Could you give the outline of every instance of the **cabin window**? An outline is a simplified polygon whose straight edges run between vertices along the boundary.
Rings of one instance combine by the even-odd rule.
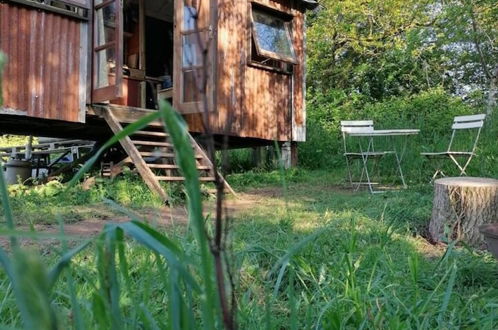
[[[203,59],[202,48],[206,39],[206,33],[198,29],[196,20],[198,19],[197,7],[198,7],[197,1],[193,0],[191,1],[185,1],[183,7],[183,20],[181,36],[182,44],[182,57],[181,61],[182,73],[182,102],[185,103],[195,102],[199,101],[200,95],[198,87],[202,80],[203,69],[201,69],[203,65]]]
[[[271,11],[264,10],[258,7],[252,7],[252,42],[253,46],[252,61],[258,63],[284,70],[287,63],[296,64],[296,58],[291,36],[291,31],[292,17],[277,14]]]
[[[87,20],[89,16],[90,0],[9,0],[23,5],[30,6],[48,11],[81,19]]]

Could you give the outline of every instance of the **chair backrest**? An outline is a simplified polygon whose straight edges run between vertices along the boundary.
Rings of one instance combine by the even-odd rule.
[[[472,152],[475,151],[480,134],[482,128],[484,124],[484,120],[487,114],[478,114],[476,115],[458,116],[454,117],[454,121],[452,126],[452,130],[453,130],[449,146],[448,147],[448,151],[451,151],[454,143],[454,139],[457,131],[468,130],[473,130],[471,129],[477,130],[472,146]]]
[[[341,130],[343,137],[344,148],[344,152],[347,152],[347,147],[346,138],[347,134],[358,133],[368,133],[374,131],[373,120],[351,120],[349,121],[341,121]]]
[[[366,133],[371,132],[374,130],[373,125],[373,121],[371,120],[354,120],[350,121],[341,121],[341,132],[346,133]]]

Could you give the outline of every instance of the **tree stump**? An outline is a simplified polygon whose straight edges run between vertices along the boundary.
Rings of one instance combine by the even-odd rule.
[[[434,187],[434,194],[432,216],[429,228],[430,235],[434,242],[440,242],[442,237],[449,236],[454,240],[462,240],[475,247],[482,247],[484,243],[483,237],[479,232],[479,226],[488,223],[498,222],[498,180],[487,178],[465,177],[450,177],[436,180]],[[445,233],[445,228],[450,231]]]

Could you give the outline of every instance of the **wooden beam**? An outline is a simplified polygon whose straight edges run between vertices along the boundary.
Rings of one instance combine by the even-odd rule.
[[[112,111],[115,119],[120,123],[132,123],[136,121],[145,116],[157,111],[158,110],[150,110],[143,108],[134,107],[126,106],[113,105],[109,104],[110,105],[94,105],[89,107],[88,114],[93,115],[100,117],[105,118],[105,114],[109,111]],[[163,127],[161,121],[157,120],[150,123],[149,126]]]
[[[130,157],[136,168],[142,177],[144,181],[150,189],[158,194],[164,201],[168,201],[168,195],[162,187],[154,174],[150,169],[131,140],[128,136],[118,141],[125,150]],[[112,110],[103,111],[103,116],[106,121],[111,129],[115,134],[119,133],[122,130],[122,126],[114,115]]]

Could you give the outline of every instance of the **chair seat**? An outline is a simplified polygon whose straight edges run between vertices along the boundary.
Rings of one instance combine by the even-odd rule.
[[[462,152],[450,151],[447,151],[443,152],[424,152],[420,154],[422,155],[430,158],[431,157],[456,156],[471,156],[475,154],[472,152]]]
[[[390,154],[394,152],[388,151],[381,151],[379,152],[352,152],[344,153],[344,156],[349,157],[356,157],[360,158],[365,157],[381,157],[387,154]]]

